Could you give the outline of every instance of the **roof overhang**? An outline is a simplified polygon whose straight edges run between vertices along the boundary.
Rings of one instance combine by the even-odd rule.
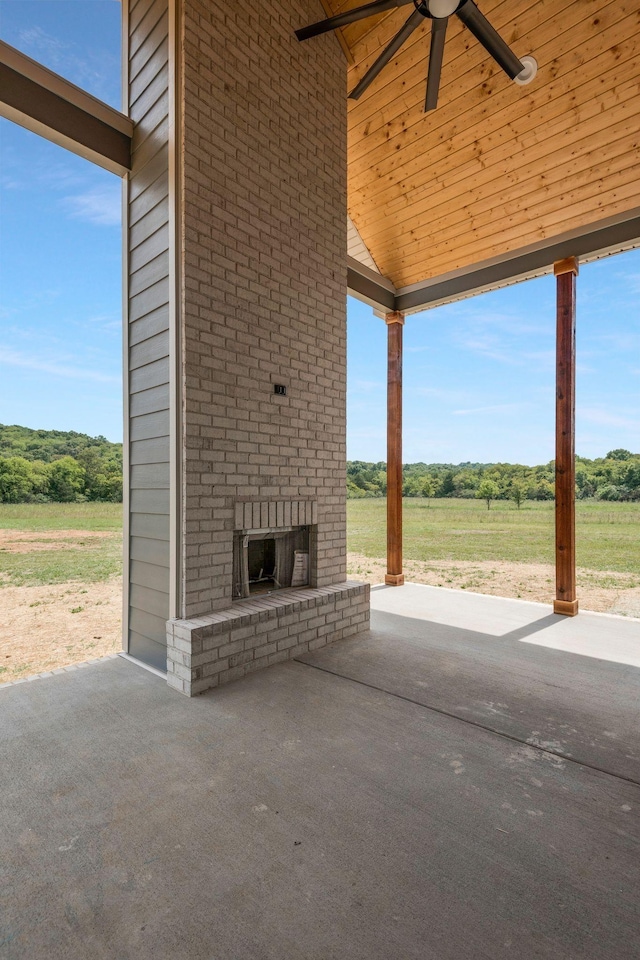
[[[609,218],[587,228],[577,228],[549,240],[476,264],[471,268],[456,271],[407,287],[396,289],[389,280],[352,258],[348,257],[348,288],[351,295],[370,305],[378,312],[393,312],[414,313],[551,273],[555,262],[574,256],[584,263],[622,252],[640,246],[640,207],[627,214]]]
[[[4,42],[0,41],[0,115],[76,153],[121,176],[131,168],[131,141],[133,133],[133,122],[127,117]]]
[[[347,266],[349,292],[381,311],[415,312],[552,271],[554,261],[577,255],[583,262],[640,245],[640,181],[637,157],[640,144],[640,88],[636,71],[640,53],[640,14],[635,3],[600,0],[548,0],[543,5],[526,0],[480,0],[482,9],[520,56],[531,51],[539,59],[539,74],[528,88],[511,85],[480,46],[458,25],[449,30],[438,109],[426,116],[421,110],[429,50],[423,29],[394,57],[363,98],[349,108],[349,256]],[[122,176],[130,169],[132,120],[8,45],[0,41],[0,114]],[[406,17],[406,6],[344,28],[338,38],[350,61],[350,86],[359,79]],[[361,0],[321,0],[328,13],[360,5]]]
[[[362,261],[357,249],[366,250],[368,271],[349,260],[349,292],[382,310],[417,311],[549,272],[555,261],[574,255],[585,261],[640,245],[640,180],[638,162],[640,143],[640,12],[636,3],[601,0],[476,0],[479,7],[519,57],[532,53],[539,63],[536,79],[526,87],[513,84],[457,18],[449,19],[438,108],[426,114],[423,109],[429,54],[429,20],[416,29],[357,102],[349,99],[349,216],[358,240],[350,245],[351,258]],[[342,27],[340,39],[350,53],[349,91],[355,86],[410,15],[412,7],[404,5]],[[323,0],[334,15],[362,5],[362,0]]]

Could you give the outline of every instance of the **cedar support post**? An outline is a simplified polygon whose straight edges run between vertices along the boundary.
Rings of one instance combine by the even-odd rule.
[[[578,273],[578,261],[572,257],[555,263],[554,268],[557,284],[556,394],[556,454],[555,497],[556,593],[553,609],[554,613],[573,616],[579,611],[576,596],[575,514],[575,378],[576,356],[576,277]]]
[[[404,313],[393,312],[385,315],[388,333],[388,378],[387,401],[387,573],[384,580],[387,585],[398,586],[404,584],[404,576],[402,572],[402,489],[403,485],[402,470],[402,370]]]

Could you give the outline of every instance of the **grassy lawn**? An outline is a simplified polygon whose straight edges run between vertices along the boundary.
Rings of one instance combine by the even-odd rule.
[[[27,585],[54,584],[72,580],[98,583],[122,572],[122,505],[86,503],[82,504],[0,505],[0,585]],[[526,501],[519,510],[511,502],[495,501],[489,511],[480,500],[410,499],[404,501],[404,553],[406,560],[501,561],[516,563],[552,563],[554,558],[554,503]],[[583,501],[577,503],[578,566],[596,571],[607,570],[640,574],[640,505]],[[385,557],[386,503],[381,499],[348,501],[348,550],[373,558]]]
[[[0,530],[13,530],[39,532],[45,531],[68,530],[93,532],[109,531],[118,532],[122,531],[123,506],[118,503],[46,503],[42,504],[0,504]]]
[[[90,503],[78,504],[49,504],[0,505],[0,585],[31,586],[62,583],[67,581],[100,582],[122,572],[122,505]]]
[[[519,511],[513,503],[504,501],[493,502],[489,511],[482,500],[426,499],[404,499],[404,555],[407,560],[483,560],[519,563],[554,563],[554,502],[525,501]],[[599,501],[578,501],[577,506],[577,565],[589,569],[640,573],[640,503],[610,503]],[[384,557],[386,552],[386,502],[381,498],[348,501],[348,550],[373,558]]]

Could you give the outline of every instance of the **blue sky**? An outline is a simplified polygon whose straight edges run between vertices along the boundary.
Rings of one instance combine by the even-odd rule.
[[[555,365],[555,279],[548,276],[406,318],[404,333],[404,458],[406,462],[506,461],[533,464],[546,462],[554,457]],[[640,452],[640,251],[633,251],[580,267],[578,282],[577,339],[577,453],[591,459],[619,446]],[[371,318],[371,309],[350,300],[349,315],[349,459],[386,459],[385,438],[386,328],[382,319]]]
[[[0,422],[49,429],[71,429],[116,440],[122,439],[121,282],[121,184],[119,178],[9,122],[0,119]],[[114,0],[45,0],[0,0],[0,38],[113,105],[120,107],[120,4]]]
[[[52,429],[72,429],[118,441],[122,437],[120,183],[118,178],[8,122],[0,121],[0,422]],[[407,318],[405,329],[404,461],[507,461],[534,464],[553,458],[555,289],[553,277],[547,277]],[[578,283],[578,333],[577,450],[582,456],[597,457],[620,445],[640,452],[640,250],[582,267]],[[0,0],[0,37],[112,105],[120,106],[119,0]],[[386,327],[368,306],[348,300],[349,385],[348,394],[348,455],[350,459],[385,460]]]

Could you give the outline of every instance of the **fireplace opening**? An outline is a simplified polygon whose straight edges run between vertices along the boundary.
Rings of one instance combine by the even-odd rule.
[[[310,585],[309,545],[310,539],[308,526],[272,529],[235,531],[234,535],[233,560],[233,599],[241,599],[263,593],[270,593],[276,590]]]
[[[248,545],[248,576],[250,592],[257,592],[279,586],[277,578],[275,541],[273,537],[259,540],[249,540]]]

